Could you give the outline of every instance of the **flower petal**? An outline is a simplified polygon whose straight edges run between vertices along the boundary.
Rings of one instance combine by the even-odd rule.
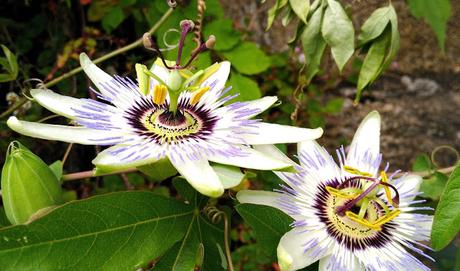
[[[239,148],[239,154],[231,155],[225,155],[217,153],[210,154],[209,153],[207,157],[210,161],[222,164],[231,165],[246,168],[256,169],[263,170],[283,170],[288,169],[293,166],[289,163],[272,158],[269,156],[248,147],[242,146],[234,146]]]
[[[240,168],[226,165],[218,164],[213,164],[212,167],[214,171],[215,171],[223,185],[224,189],[232,188],[233,187],[237,186],[244,180],[245,174],[241,172]]]
[[[23,121],[19,120],[13,116],[8,119],[7,124],[11,129],[21,134],[37,138],[51,140],[56,140],[65,142],[82,144],[87,145],[113,145],[122,141],[123,137],[119,134],[109,133],[108,135],[107,131],[101,130],[90,129],[82,127],[77,127],[58,125],[45,124]]]
[[[109,82],[113,80],[112,76],[111,76],[95,65],[85,53],[81,53],[80,56],[80,64],[83,70],[94,84],[98,87],[102,94],[103,94],[110,97],[111,95],[107,93],[104,92],[106,92],[104,88],[99,85],[103,83]]]
[[[223,89],[228,78],[230,72],[230,68],[231,64],[227,61],[219,62],[219,66],[218,70],[208,77],[205,81],[201,83],[200,87],[210,86],[212,87],[210,91],[211,92],[215,92],[219,91]]]
[[[159,152],[151,147],[147,148],[146,146],[142,145],[127,146],[125,145],[117,145],[108,148],[101,152],[94,158],[92,162],[96,167],[101,169],[104,171],[113,171],[136,167],[156,162],[163,157],[158,156]]]
[[[353,255],[353,253],[346,248],[338,245],[339,249],[343,251],[337,252],[343,255],[340,259],[334,254],[330,255],[319,260],[319,264],[318,271],[328,271],[343,270],[364,271],[365,267],[360,263],[357,257]]]
[[[414,199],[418,194],[419,189],[422,181],[423,181],[423,179],[420,175],[410,174],[412,175],[407,175],[398,179],[394,181],[394,184],[397,189],[399,193],[400,199],[400,205],[404,206],[405,205],[409,205]],[[394,194],[391,195],[394,196]]]
[[[319,231],[306,232],[299,228],[295,228],[283,235],[280,241],[277,249],[278,263],[282,271],[298,270],[310,265],[320,259],[324,257],[330,253],[330,246],[323,244],[329,238],[323,238]]]
[[[332,156],[321,146],[317,142],[313,140],[298,142],[298,154],[299,160],[303,168],[311,178],[317,182],[325,182],[323,181],[334,179],[341,175],[340,169],[337,165]]]
[[[265,111],[271,107],[278,99],[276,96],[265,96],[265,97],[258,99],[250,101],[244,102],[246,105],[241,109],[253,112],[255,113],[245,115],[245,118],[249,119],[250,118],[255,116]]]
[[[178,171],[196,190],[205,195],[211,197],[218,197],[223,194],[224,188],[219,178],[206,159],[201,158],[201,159],[192,161],[188,159],[184,159],[184,161],[179,161],[170,159],[171,162]]]
[[[87,99],[80,99],[74,98],[67,96],[58,94],[48,89],[32,89],[30,92],[34,99],[41,105],[51,111],[55,113],[66,117],[71,119],[75,119],[78,115],[75,110],[76,109],[82,111],[87,111],[91,110],[101,112],[113,112],[117,110],[116,108],[110,105],[93,100]]]
[[[273,207],[283,211],[280,207],[279,205],[280,193],[267,191],[244,190],[238,192],[236,196],[239,202],[241,203],[245,203],[263,205]]]
[[[169,73],[170,73],[168,69],[167,68],[163,66],[160,59],[158,59],[152,66],[150,70],[152,73],[156,75],[165,83],[168,81]],[[159,83],[156,79],[152,78],[151,77],[152,86],[158,85]]]
[[[297,166],[297,164],[288,157],[279,149],[274,145],[270,144],[266,144],[268,145],[254,145],[254,149],[260,152],[276,159],[292,165],[293,166]]]
[[[379,113],[376,111],[372,111],[362,121],[355,134],[347,155],[345,165],[356,168],[361,171],[368,172],[374,175],[376,174],[380,163],[380,133],[381,119]]]
[[[242,139],[246,144],[257,145],[269,144],[290,143],[294,143],[302,141],[316,139],[320,137],[323,132],[322,128],[311,129],[305,128],[294,127],[285,125],[274,124],[261,122],[254,124],[254,128],[249,129],[251,133],[246,134],[242,135]]]

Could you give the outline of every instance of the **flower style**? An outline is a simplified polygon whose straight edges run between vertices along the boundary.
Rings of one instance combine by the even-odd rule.
[[[104,170],[118,170],[146,165],[167,158],[178,171],[196,189],[203,194],[214,197],[220,196],[226,188],[237,185],[222,182],[208,161],[234,166],[262,170],[291,168],[290,164],[273,158],[253,149],[250,145],[296,142],[321,137],[322,129],[308,129],[267,123],[252,118],[270,107],[277,101],[277,97],[266,97],[253,101],[225,104],[236,96],[226,95],[230,88],[224,88],[230,69],[230,62],[217,63],[206,69],[194,73],[180,65],[180,55],[175,65],[162,59],[157,61],[149,71],[144,65],[137,64],[138,84],[129,79],[116,76],[112,77],[93,64],[85,54],[80,54],[80,62],[83,69],[99,91],[92,89],[101,101],[89,99],[79,99],[63,96],[46,89],[32,89],[31,94],[38,103],[53,112],[73,120],[78,126],[53,125],[21,121],[14,117],[10,117],[7,123],[10,128],[19,133],[37,138],[91,145],[114,145],[101,152],[93,161],[97,168]],[[205,49],[211,38],[199,50]],[[183,23],[183,28],[189,26]]]
[[[357,130],[347,155],[342,147],[337,151],[339,166],[328,153],[313,140],[299,143],[298,147],[300,166],[295,165],[299,173],[275,172],[287,185],[277,192],[261,191],[240,191],[237,196],[240,202],[266,205],[278,208],[293,218],[292,229],[281,238],[277,251],[279,264],[283,271],[301,269],[319,260],[319,270],[430,270],[424,264],[405,249],[430,258],[417,246],[428,248],[419,242],[428,241],[432,222],[432,216],[410,212],[429,209],[425,207],[413,207],[409,205],[422,202],[414,199],[422,180],[420,176],[408,175],[393,180],[394,175],[387,177],[388,164],[384,171],[378,172],[382,157],[379,152],[380,116],[375,110],[365,118]],[[258,149],[288,162],[287,158],[273,146],[262,146]]]

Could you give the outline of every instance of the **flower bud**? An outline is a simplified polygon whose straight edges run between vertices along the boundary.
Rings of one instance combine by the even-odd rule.
[[[10,145],[7,152],[6,159],[2,172],[1,179],[2,195],[5,212],[7,217],[12,224],[20,224],[28,222],[33,217],[37,217],[37,212],[46,208],[62,203],[62,196],[60,182],[50,168],[37,156],[17,141],[13,141]]]

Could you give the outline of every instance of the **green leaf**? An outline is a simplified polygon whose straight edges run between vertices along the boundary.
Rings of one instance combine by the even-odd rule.
[[[320,63],[326,47],[326,43],[321,34],[321,28],[323,13],[324,12],[322,8],[318,8],[312,15],[309,22],[306,27],[301,36],[302,45],[306,60],[306,75],[307,83],[309,83],[319,70]]]
[[[420,18],[424,18],[429,25],[435,33],[438,40],[439,46],[444,53],[445,48],[445,39],[446,35],[447,23],[451,15],[451,5],[450,0],[408,0],[409,8],[411,12],[415,17]]]
[[[357,87],[357,95],[356,99],[359,100],[363,89],[367,86],[374,82],[375,79],[379,76],[382,71],[384,61],[387,50],[390,45],[391,39],[391,29],[389,26],[379,37],[372,42],[360,70]]]
[[[67,203],[55,209],[47,215],[27,225],[4,228],[0,230],[0,260],[3,270],[133,270],[140,268],[144,264],[161,255],[176,242],[182,238],[193,213],[191,206],[147,192],[121,192],[98,196],[83,200]]]
[[[344,99],[339,97],[340,98],[334,98],[328,101],[327,103],[322,110],[325,112],[335,114],[340,113],[343,107]]]
[[[12,225],[11,224],[8,219],[6,215],[5,211],[3,207],[0,207],[0,228],[8,226]]]
[[[61,180],[63,172],[63,165],[61,160],[58,160],[56,161],[50,165],[49,166],[49,167],[54,174],[57,178],[59,180]]]
[[[270,207],[251,204],[239,204],[235,208],[243,218],[247,224],[251,226],[254,232],[259,248],[274,261],[276,260],[276,251],[280,238],[291,229],[290,224],[292,222],[292,218],[277,209]]]
[[[242,173],[240,168],[238,167],[220,164],[212,164],[212,167],[218,176],[220,181],[223,183],[224,188],[231,188],[237,186],[245,179],[246,175],[246,174]]]
[[[390,7],[383,7],[374,11],[364,23],[362,27],[361,26],[361,31],[358,37],[358,46],[360,47],[366,43],[378,37],[382,34],[389,22]]]
[[[450,176],[445,189],[438,204],[435,212],[431,237],[432,248],[435,250],[440,250],[449,244],[457,234],[460,229],[460,212],[458,211],[460,208],[460,165],[457,166]]]
[[[231,62],[233,67],[240,73],[250,75],[260,73],[266,70],[270,67],[270,59],[265,53],[265,52],[258,48],[256,44],[252,42],[244,42],[235,47],[232,51],[224,52],[224,56]]]
[[[203,213],[199,211],[208,199],[200,194],[194,189],[182,178],[174,178],[173,184],[180,194],[195,210],[192,217],[188,221],[184,237],[175,245],[161,258],[156,266],[153,270],[194,270],[194,267],[201,264],[201,271],[212,271],[225,270],[227,265],[224,255],[223,258],[221,252],[224,248],[223,239],[223,223],[212,224]]]
[[[391,26],[391,41],[389,49],[384,62],[382,70],[385,70],[391,63],[394,57],[395,57],[400,45],[400,37],[398,29],[398,21],[396,12],[393,6],[391,4],[390,6],[389,15]]]
[[[281,8],[279,3],[280,1],[281,0],[276,0],[274,5],[268,10],[267,19],[267,26],[265,30],[268,31],[271,27],[278,13],[278,9],[280,9]]]
[[[0,82],[5,82],[15,80],[17,77],[19,69],[18,70],[18,65],[16,56],[5,46],[5,45],[1,44],[0,45],[6,58],[8,65],[6,65],[5,61],[2,61],[2,66],[7,72],[8,70],[8,74],[3,74],[0,78]]]
[[[292,9],[299,18],[300,19],[306,24],[307,24],[307,17],[309,12],[310,6],[310,0],[289,0],[290,5]]]
[[[322,27],[322,33],[325,40],[330,47],[331,47],[332,55],[340,71],[341,71],[354,52],[354,28],[352,23],[345,11],[339,2],[335,0],[328,0],[328,6],[325,12]]]
[[[154,182],[159,182],[176,175],[178,173],[176,169],[171,163],[168,158],[164,158],[154,163],[138,167],[138,170],[150,177],[150,180]]]
[[[227,84],[233,88],[229,91],[229,95],[238,94],[240,95],[231,101],[247,101],[257,99],[261,97],[261,91],[258,86],[257,82],[247,77],[237,73],[233,72]]]
[[[435,172],[432,176],[427,179],[424,179],[420,186],[420,192],[424,193],[420,196],[425,198],[429,198],[436,201],[439,200],[443,192],[447,182],[448,178],[445,174],[439,172]]]
[[[122,8],[118,6],[117,6],[113,8],[102,18],[102,25],[105,31],[109,33],[116,28],[122,23],[125,18],[125,16]]]
[[[412,171],[417,172],[419,172],[428,171],[432,169],[432,165],[430,157],[426,154],[421,154],[417,156],[415,161],[413,165],[412,166]]]
[[[233,28],[233,21],[229,19],[220,19],[218,20],[212,21],[204,25],[203,33],[205,38],[210,37],[208,36],[213,35],[216,37],[216,41],[214,49],[218,51],[227,50],[232,48],[240,42],[241,34]]]

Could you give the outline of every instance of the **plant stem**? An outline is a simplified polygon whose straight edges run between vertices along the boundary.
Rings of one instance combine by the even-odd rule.
[[[231,254],[229,242],[228,238],[229,232],[228,218],[226,213],[224,212],[222,212],[224,219],[224,234],[225,252],[227,260],[228,267],[228,271],[234,271]]]
[[[102,62],[113,57],[126,52],[142,45],[142,37],[134,42],[123,47],[113,51],[101,57],[94,60],[93,63],[97,64]],[[45,89],[55,85],[61,81],[81,72],[83,68],[78,67],[44,84]],[[0,119],[1,119],[6,117],[19,108],[29,100],[23,97],[14,104],[0,115]],[[148,32],[149,34],[153,34],[164,22],[171,14],[173,10],[174,9],[170,9],[164,13],[164,14]]]
[[[94,170],[85,171],[73,173],[63,175],[62,178],[63,181],[70,181],[95,177],[111,175],[114,175],[126,173],[136,172],[138,170],[135,168],[131,168],[127,169],[118,171],[100,174],[95,174]]]

